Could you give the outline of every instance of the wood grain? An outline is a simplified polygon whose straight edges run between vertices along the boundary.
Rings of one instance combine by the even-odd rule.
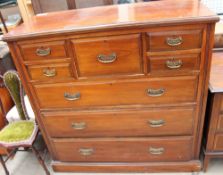
[[[184,137],[182,138],[151,138],[153,139],[145,138],[118,138],[112,139],[108,138],[104,139],[54,139],[53,141],[58,154],[58,160],[68,162],[72,161],[81,162],[134,162],[146,162],[179,161],[186,161],[190,160],[191,156],[191,137]],[[82,149],[88,149],[92,148],[94,150],[92,155],[86,156],[81,155],[79,151],[82,147]],[[150,148],[160,149],[164,149],[163,154],[155,155],[150,152]]]
[[[96,31],[108,29],[121,28],[125,27],[134,28],[151,25],[169,25],[175,23],[181,24],[192,23],[196,24],[202,22],[212,22],[220,20],[218,17],[202,4],[201,4],[196,0],[185,0],[178,3],[174,0],[170,0],[168,1],[157,1],[146,3],[127,4],[119,6],[117,5],[102,7],[98,7],[87,9],[72,10],[68,11],[50,13],[39,16],[33,17],[30,21],[23,24],[15,29],[4,36],[4,40],[6,41],[18,39],[22,39],[32,37],[71,32],[76,33],[81,33],[89,31]]]
[[[192,76],[190,77],[186,77],[162,79],[143,79],[127,81],[122,81],[124,80],[110,82],[82,83],[66,83],[50,84],[36,85],[35,90],[40,107],[41,108],[86,108],[98,106],[117,106],[122,105],[145,104],[154,104],[158,105],[168,103],[168,104],[173,103],[194,102],[196,98],[197,86],[197,77]],[[164,89],[164,94],[156,97],[148,96],[148,89],[157,90]],[[72,95],[80,93],[80,99],[73,101],[66,100],[64,96],[65,93]]]
[[[141,136],[154,136],[177,135],[188,135],[192,134],[193,129],[194,115],[194,108],[169,108],[159,109],[147,110],[127,110],[105,111],[97,111],[79,112],[75,111],[71,112],[50,112],[43,113],[43,120],[48,131],[51,137],[57,138],[72,137],[70,138],[79,137],[108,137]],[[153,122],[158,122],[162,119],[160,126],[152,123]],[[74,124],[82,126],[82,129],[78,128],[75,129]]]

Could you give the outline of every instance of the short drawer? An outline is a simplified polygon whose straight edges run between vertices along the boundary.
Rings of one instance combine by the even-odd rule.
[[[200,56],[201,55],[195,54],[187,54],[185,55],[178,55],[158,56],[151,56],[147,59],[149,59],[149,67],[148,69],[150,74],[153,75],[166,75],[164,76],[173,75],[179,75],[191,73],[194,71],[195,71],[199,70]]]
[[[85,108],[101,106],[137,105],[146,104],[156,105],[163,104],[168,103],[166,104],[185,102],[193,102],[196,100],[197,86],[197,76],[189,76],[185,77],[179,77],[158,79],[149,79],[147,78],[135,80],[117,80],[106,82],[88,82],[66,83],[48,84],[44,84],[34,85],[39,104],[41,108],[72,108],[79,107]]]
[[[164,109],[144,110],[146,109],[136,110],[115,111],[107,112],[91,112],[79,113],[75,111],[73,112],[57,112],[43,113],[43,121],[45,126],[51,137],[94,137],[129,136],[157,136],[180,135],[190,135],[193,129],[194,115],[194,108],[175,108],[173,109]]]
[[[62,58],[66,58],[68,57],[66,51],[65,41],[54,41],[50,42],[42,42],[30,44],[19,44],[23,58],[26,61],[38,60],[57,59]]]
[[[79,72],[79,76],[83,77],[94,76],[116,75],[123,74],[135,74],[142,73],[141,36],[138,34],[134,34],[132,35],[115,36],[105,37],[99,37],[95,38],[81,39],[73,40],[73,45],[74,51],[76,55],[77,64]]]
[[[138,162],[149,161],[153,162],[162,161],[185,161],[190,160],[191,156],[191,151],[192,139],[189,137],[183,137],[181,138],[133,138],[117,138],[111,139],[107,138],[83,139],[54,139],[53,142],[57,154],[56,158],[60,161],[64,161],[91,162]]]
[[[71,64],[69,63],[60,63],[58,64],[54,63],[56,64],[51,64],[37,65],[27,66],[28,71],[31,80],[38,80],[42,81],[49,80],[54,80],[61,79],[72,78],[73,76],[73,74],[71,68]]]
[[[147,43],[148,47],[148,51],[160,51],[179,50],[190,49],[201,48],[202,38],[202,31],[201,29],[187,30],[177,30],[177,28],[174,28],[170,31],[165,31],[148,33]]]
[[[223,134],[216,134],[214,142],[214,150],[217,151],[223,151]]]

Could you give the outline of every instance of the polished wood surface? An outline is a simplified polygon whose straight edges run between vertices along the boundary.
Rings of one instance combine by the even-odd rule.
[[[46,14],[33,18],[32,22],[23,25],[4,37],[8,43],[25,88],[37,117],[38,122],[54,162],[52,167],[57,171],[110,172],[137,172],[186,171],[199,171],[201,167],[199,159],[204,119],[213,42],[214,42],[214,29],[215,23],[218,18],[197,1],[175,1],[169,0],[156,2],[92,8],[58,13]],[[67,75],[65,67],[56,67],[56,65],[69,65],[71,78]],[[89,146],[95,146],[94,150]],[[42,72],[46,67],[47,71]],[[58,77],[55,75],[58,70]],[[47,73],[47,78],[43,77]]]
[[[158,51],[162,51],[181,50],[192,49],[201,47],[202,39],[202,33],[201,29],[195,29],[191,28],[188,30],[180,30],[176,27],[174,28],[173,26],[173,31],[159,32],[150,33],[146,34],[148,35],[147,41],[149,44],[149,50],[153,52]],[[177,45],[173,46],[167,43],[169,38],[169,40],[180,39],[182,43],[182,44]],[[180,36],[180,38],[178,37],[176,36]],[[171,29],[171,28],[172,27],[168,28]]]
[[[78,65],[79,75],[80,77],[97,76],[102,76],[118,74],[135,74],[139,73],[139,74],[143,72],[142,68],[143,68],[142,64],[141,53],[142,53],[141,48],[141,36],[137,34],[132,35],[114,36],[109,37],[81,39],[77,39],[72,41],[73,45],[73,49],[75,50],[76,54],[76,58]]]
[[[150,71],[151,75],[155,76],[159,75],[160,76],[182,75],[187,75],[195,73],[200,70],[199,69],[200,59],[200,55],[198,54],[182,54],[176,55],[178,54],[173,54],[171,55],[150,56],[148,59],[148,60],[150,63],[148,68]],[[180,63],[176,66],[171,66],[173,63],[177,64],[178,62]]]
[[[87,9],[83,9],[59,12],[44,14],[44,15],[32,17],[31,20],[23,24],[10,32],[4,36],[4,40],[12,40],[45,35],[72,32],[79,33],[83,33],[83,31],[100,31],[103,29],[121,28],[125,27],[134,28],[151,25],[164,25],[176,23],[198,23],[208,21],[212,22],[214,21],[218,21],[218,17],[207,8],[198,1],[196,0],[184,0],[179,3],[174,0],[169,0],[167,1],[157,1],[146,3],[142,3],[119,5],[115,5],[103,7],[98,7]]]
[[[131,110],[101,111],[100,112],[96,111],[88,112],[83,113],[75,111],[69,112],[65,112],[43,113],[43,120],[48,129],[50,136],[56,138],[71,137],[101,137],[130,136],[154,136],[177,135],[183,135],[192,134],[193,130],[194,114],[194,109],[190,107],[184,108],[166,108],[150,110],[151,109]]]
[[[58,160],[66,162],[74,161],[79,162],[158,162],[163,160],[170,161],[186,161],[190,160],[191,156],[191,149],[190,144],[192,143],[192,139],[189,137],[182,137],[180,138],[149,138],[114,138],[116,139],[105,138],[97,139],[93,138],[85,139],[66,139],[60,140],[54,139],[53,142],[55,147],[57,151]],[[89,155],[84,154],[86,150],[90,152]],[[132,146],[125,146],[130,145]]]
[[[211,69],[210,80],[209,85],[210,91],[214,93],[223,92],[223,80],[222,76],[223,72],[223,52],[216,52],[213,54],[212,65]]]
[[[37,100],[41,109],[58,108],[83,108],[109,106],[113,107],[117,106],[126,105],[132,105],[136,104],[145,105],[160,105],[168,103],[169,104],[173,103],[174,104],[186,102],[190,103],[195,102],[197,94],[197,77],[183,77],[178,78],[158,79],[150,79],[152,80],[145,79],[125,81],[96,82],[92,83],[88,82],[78,83],[73,83],[42,84],[34,86],[35,90],[38,100]],[[75,96],[76,94],[80,94],[79,98],[75,100],[70,100],[65,97],[65,93],[71,96]],[[153,93],[148,91],[154,91],[160,94],[154,96]],[[48,97],[49,91],[52,95],[51,98]]]

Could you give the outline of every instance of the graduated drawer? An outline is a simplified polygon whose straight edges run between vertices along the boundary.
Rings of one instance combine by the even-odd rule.
[[[168,137],[170,138],[111,138],[73,139],[53,139],[52,141],[54,145],[55,151],[58,153],[56,158],[60,161],[64,161],[69,162],[69,161],[84,162],[140,162],[149,161],[153,162],[162,161],[183,161],[190,160],[191,156],[191,149],[192,139],[189,137],[182,137],[174,138]]]
[[[38,42],[31,44],[19,44],[22,55],[24,60],[26,61],[39,60],[58,59],[62,58],[66,58],[68,57],[66,51],[65,41],[52,41],[48,42]]]
[[[143,109],[139,110],[129,110],[102,112],[87,112],[83,113],[73,112],[59,112],[43,113],[43,121],[46,128],[51,137],[98,137],[121,136],[148,136],[181,135],[190,135],[193,129],[194,115],[194,108],[175,108],[173,109],[165,109],[147,110]]]
[[[133,34],[131,35],[112,36],[104,37],[100,37],[83,39],[79,39],[73,40],[73,49],[76,54],[76,58],[78,69],[79,76],[83,77],[94,76],[98,76],[126,74],[135,74],[142,73],[141,42],[141,38],[140,34]]]
[[[162,51],[181,50],[190,49],[201,48],[202,40],[202,29],[180,30],[179,30],[176,28],[171,28],[173,29],[169,31],[165,31],[153,32],[147,34],[147,43],[148,51]]]
[[[148,79],[148,78],[133,80],[117,80],[106,82],[87,82],[67,83],[47,84],[43,84],[35,85],[35,91],[41,108],[65,108],[86,107],[84,108],[99,106],[104,106],[146,104],[156,105],[165,103],[169,104],[173,103],[188,102],[194,102],[196,97],[197,87],[197,76],[187,76],[183,77]]]
[[[217,134],[215,135],[214,146],[214,151],[223,151],[223,134]]]
[[[36,65],[28,65],[27,67],[30,79],[31,80],[38,80],[42,81],[51,80],[64,79],[73,77],[73,75],[71,69],[71,64],[67,62],[68,63],[56,63],[52,64]]]
[[[148,69],[150,74],[155,75],[179,75],[191,73],[195,71],[199,70],[200,66],[200,55],[198,54],[184,54],[178,55],[170,54],[170,55],[150,56],[149,57],[149,67]]]

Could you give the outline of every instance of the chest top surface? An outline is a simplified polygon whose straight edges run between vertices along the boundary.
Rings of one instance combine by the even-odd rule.
[[[197,0],[183,0],[179,1],[171,0],[166,0],[164,1],[159,1],[140,3],[132,4],[114,5],[101,7],[97,7],[82,9],[73,10],[58,12],[48,13],[42,14],[38,16],[34,16],[30,21],[23,24],[17,27],[4,36],[4,40],[7,41],[27,38],[32,37],[43,36],[52,34],[67,33],[71,32],[74,33],[98,31],[107,29],[120,28],[129,28],[139,26],[148,26],[169,25],[179,23],[185,24],[189,23],[206,22],[215,22],[219,18],[206,7]]]

